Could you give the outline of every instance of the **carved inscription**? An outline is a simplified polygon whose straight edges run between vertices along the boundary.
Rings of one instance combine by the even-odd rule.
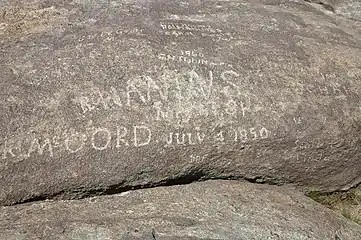
[[[209,154],[201,155],[192,155],[194,154],[190,155],[190,162],[192,163],[196,163],[201,162],[207,159],[208,155]]]
[[[221,30],[213,27],[207,24],[200,24],[192,22],[171,21],[162,21],[164,22],[160,22],[160,25],[163,30],[178,30],[196,32],[205,32],[216,33],[216,32],[220,33],[223,31]]]
[[[22,161],[33,156],[44,156],[49,158],[53,158],[60,154],[76,154],[88,149],[92,149],[96,151],[103,151],[107,150],[116,151],[121,151],[127,148],[132,147],[140,148],[153,144],[159,144],[164,147],[178,147],[196,145],[200,145],[208,143],[215,144],[260,141],[270,137],[270,131],[263,126],[248,128],[231,128],[209,133],[206,129],[202,129],[198,127],[188,130],[180,129],[176,129],[172,131],[156,131],[149,126],[139,125],[128,127],[118,125],[114,127],[94,127],[85,131],[78,131],[74,129],[68,130],[57,136],[35,136],[32,138],[16,140],[5,139],[0,146],[1,160],[12,159],[16,161]]]
[[[239,73],[230,69],[210,69],[190,70],[184,72],[176,70],[165,70],[161,73],[151,74],[143,74],[123,80],[123,85],[101,87],[91,84],[72,93],[74,105],[85,118],[91,120],[92,114],[121,112],[120,116],[127,113],[129,123],[134,116],[128,112],[140,113],[145,115],[144,122],[131,126],[121,121],[103,126],[95,126],[81,130],[72,129],[66,129],[63,133],[43,135],[33,135],[25,134],[17,138],[7,138],[0,142],[0,159],[19,162],[34,156],[43,156],[49,159],[66,154],[81,154],[85,151],[90,150],[97,152],[106,151],[123,151],[128,148],[143,148],[153,144],[166,148],[172,148],[188,146],[200,146],[206,144],[243,144],[266,140],[271,137],[271,132],[267,124],[253,125],[252,122],[259,122],[259,115],[270,110],[267,105],[262,105],[262,96],[255,98],[251,84],[242,80]],[[336,83],[332,84],[304,85],[303,93],[336,97],[355,94],[349,87]],[[185,61],[190,64],[211,64],[204,54],[195,50],[182,50],[179,54],[180,58],[175,61]],[[212,121],[218,121],[223,127],[219,131],[194,127],[197,120],[208,119]],[[160,55],[166,61],[173,60],[177,58],[172,56]],[[191,157],[191,161],[203,161],[204,156]],[[295,124],[301,125],[303,120],[294,117]],[[162,130],[155,127],[162,126]]]
[[[73,100],[80,108],[83,115],[96,110],[124,110],[125,108],[144,107],[142,111],[148,111],[147,114],[151,116],[153,121],[165,121],[187,123],[195,117],[216,117],[220,119],[244,117],[254,112],[255,105],[248,93],[239,86],[234,83],[239,76],[237,72],[230,70],[223,71],[215,75],[211,70],[206,74],[202,74],[194,70],[183,73],[168,70],[162,75],[157,77],[146,75],[138,76],[128,80],[123,88],[115,87],[110,87],[107,89],[102,89],[96,86],[92,86],[86,91]]]
[[[100,32],[94,32],[94,33],[78,37],[78,41],[81,42],[93,41],[96,39],[101,39],[105,41],[106,42],[113,42],[118,38],[122,36],[125,36],[130,38],[135,37],[142,37],[146,36],[146,34],[143,28],[139,27],[123,27],[115,30]]]
[[[159,53],[158,55],[158,59],[162,61],[180,63],[184,63],[184,64],[197,66],[197,65],[201,66],[216,67],[214,66],[223,67],[228,67],[232,68],[231,64],[228,64],[220,60],[207,58],[204,54],[195,50],[182,50],[178,53]]]
[[[58,136],[45,137],[43,136],[35,137],[31,139],[22,139],[17,141],[5,139],[1,147],[1,159],[14,158],[26,159],[34,155],[42,155],[54,158],[55,152],[64,151],[70,154],[81,152],[85,148],[91,148],[97,151],[103,151],[109,149],[116,149],[126,147],[141,147],[149,145],[152,140],[152,132],[149,127],[141,125],[137,125],[131,127],[117,126],[114,128],[98,127],[82,132],[71,129]]]
[[[238,128],[230,130],[223,130],[209,134],[205,132],[200,130],[200,128],[196,128],[192,131],[187,131],[169,132],[165,140],[167,145],[200,145],[206,142],[217,143],[221,143],[240,142],[244,143],[266,139],[270,137],[270,131],[264,127],[260,127],[242,128]]]
[[[309,84],[305,85],[305,92],[306,92],[310,94],[328,96],[350,96],[354,94],[355,94],[350,88],[345,85],[337,84],[338,83],[335,83],[331,84],[312,84],[314,85]]]
[[[121,111],[130,118],[129,111],[145,113],[146,121],[141,124],[130,126],[126,126],[120,121],[119,125],[97,126],[83,130],[67,129],[61,134],[52,134],[35,136],[26,134],[21,138],[5,138],[0,144],[0,152],[2,160],[12,159],[16,162],[35,156],[44,156],[52,158],[62,154],[81,154],[85,149],[96,151],[120,151],[126,148],[138,148],[156,144],[166,148],[170,147],[195,146],[209,143],[213,144],[234,143],[243,144],[270,138],[271,134],[267,124],[252,126],[252,121],[260,119],[259,114],[268,111],[267,107],[259,104],[259,99],[252,99],[253,94],[242,83],[239,73],[232,70],[215,71],[211,70],[198,71],[194,70],[183,72],[172,70],[165,70],[162,74],[152,75],[145,74],[126,79],[124,86],[109,86],[103,88],[92,85],[82,89],[82,92],[76,92],[73,102],[83,116],[90,117],[92,112]],[[335,83],[331,85],[304,85],[304,93],[337,97],[355,94],[347,86]],[[222,130],[210,132],[200,127],[193,127],[196,119],[210,119],[219,121],[224,126]],[[189,50],[180,52],[181,55],[196,58],[205,58],[202,53]],[[293,119],[296,124],[301,125],[303,120],[299,117]],[[155,126],[163,126],[162,130],[154,129]],[[233,127],[241,124],[245,126]]]
[[[219,28],[210,25],[206,23],[199,23],[187,21],[168,20],[160,21],[160,27],[166,36],[170,36],[178,38],[178,37],[207,38],[211,40],[216,42],[223,41],[230,41],[236,38],[233,33],[225,31]]]
[[[235,141],[239,141],[243,142],[254,141],[260,139],[267,139],[269,136],[269,132],[266,128],[262,127],[258,129],[256,128],[244,129],[240,129],[237,131],[235,131]]]

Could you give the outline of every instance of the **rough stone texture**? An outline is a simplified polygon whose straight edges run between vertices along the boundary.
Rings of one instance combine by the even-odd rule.
[[[306,1],[167,1],[117,0],[113,1],[77,0],[31,0],[27,1],[0,1],[0,93],[0,205],[50,198],[75,198],[104,193],[112,193],[133,187],[190,182],[203,178],[243,178],[252,181],[280,184],[291,183],[313,190],[329,191],[347,188],[359,183],[361,176],[360,128],[361,32],[345,18],[328,14]]]
[[[0,208],[0,239],[14,240],[49,239],[70,239],[77,240],[104,239],[111,240],[115,239],[184,240],[227,240],[287,240],[357,240],[361,239],[361,227],[302,195],[288,188],[231,181],[210,181],[179,186],[162,187],[125,192],[118,195],[97,197],[89,199],[46,202],[5,207]]]
[[[351,19],[358,21],[358,25],[360,28],[361,24],[361,2],[357,0],[348,0],[336,5],[335,11],[336,13],[348,18]]]
[[[358,21],[361,21],[361,2],[358,0],[308,0],[308,2],[314,3],[320,5],[327,10],[347,18]]]

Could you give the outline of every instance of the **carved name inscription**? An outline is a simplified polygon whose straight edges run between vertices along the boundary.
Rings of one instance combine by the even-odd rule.
[[[125,126],[122,120],[105,125],[98,126],[90,123],[86,129],[78,130],[64,126],[62,132],[42,134],[26,134],[4,139],[0,146],[1,159],[5,160],[10,159],[14,162],[22,161],[36,155],[44,155],[52,158],[64,153],[69,154],[80,153],[86,149],[92,149],[96,151],[113,150],[136,147],[145,147],[152,144],[157,144],[164,148],[191,145],[232,143],[244,143],[262,140],[270,137],[270,131],[267,127],[257,124],[253,127],[250,121],[242,127],[233,127],[242,123],[238,120],[257,114],[262,107],[252,102],[249,92],[245,91],[242,85],[237,85],[239,74],[233,70],[213,71],[212,70],[200,72],[193,69],[185,72],[181,72],[174,70],[166,70],[160,75],[140,75],[128,79],[123,87],[115,86],[109,86],[105,89],[92,84],[83,88],[81,92],[76,91],[72,100],[79,112],[91,122],[92,113],[100,111],[111,114],[119,112],[131,117],[130,111],[145,113],[147,123],[130,126]],[[209,133],[208,129],[202,129],[198,127],[189,127],[194,125],[191,120],[212,117],[222,122],[228,119],[235,119],[234,124],[226,124],[221,130]],[[204,57],[203,54],[185,50],[182,54],[189,57]],[[154,127],[158,123],[167,122],[166,128],[158,130]]]
[[[121,123],[109,126],[95,126],[84,130],[66,129],[61,133],[28,137],[3,139],[0,145],[1,160],[14,159],[14,161],[21,161],[35,155],[43,155],[54,157],[64,152],[71,154],[79,153],[86,149],[92,149],[96,151],[113,150],[131,147],[143,147],[153,144],[158,144],[163,147],[197,145],[208,143],[216,144],[229,143],[246,143],[266,139],[271,136],[271,132],[267,124],[253,126],[248,120],[252,115],[256,120],[258,115],[270,110],[259,104],[256,98],[252,100],[250,92],[245,91],[244,86],[235,84],[239,82],[239,74],[232,70],[219,71],[215,73],[211,70],[205,74],[192,70],[182,73],[172,70],[166,70],[164,74],[156,76],[146,75],[137,76],[128,80],[123,88],[110,86],[106,89],[92,85],[81,92],[72,100],[76,107],[86,116],[95,111],[107,111],[111,114],[116,111],[133,109],[147,113],[149,123],[130,126],[125,126]],[[313,85],[307,84],[301,93],[329,96],[345,96],[352,95],[355,93],[345,85]],[[228,119],[234,119],[233,124],[227,125],[221,130],[210,135],[207,130],[197,127],[182,129],[183,124],[189,126],[192,119],[214,117],[222,122]],[[158,122],[167,122],[167,129],[155,130],[152,125]],[[203,54],[192,51],[185,51],[181,54],[193,57],[204,57]],[[248,123],[243,127],[231,127],[236,123],[240,124],[240,119],[245,119]],[[294,119],[296,125],[300,122]]]
[[[211,59],[200,52],[195,50],[182,50],[178,53],[159,53],[158,55],[158,59],[162,61],[180,63],[197,66],[219,67],[225,67],[232,68],[232,65],[224,62],[218,59]]]
[[[203,38],[209,39],[215,42],[226,41],[228,42],[235,39],[239,38],[233,33],[225,31],[217,27],[212,26],[207,23],[198,23],[189,21],[169,20],[165,20],[160,22],[160,28],[163,32],[165,36],[178,38],[179,37]]]
[[[83,115],[96,110],[110,110],[136,107],[137,108],[145,106],[154,121],[173,120],[181,120],[181,124],[188,122],[193,118],[197,116],[212,116],[220,118],[231,117],[244,117],[262,107],[253,102],[247,91],[243,91],[242,86],[237,86],[234,82],[240,75],[236,72],[229,70],[223,71],[216,75],[211,71],[205,76],[192,69],[191,71],[181,74],[174,71],[166,71],[163,75],[156,77],[148,75],[138,76],[127,81],[125,87],[121,88],[117,87],[110,87],[106,90],[96,86],[91,86],[79,96],[73,100],[80,108]]]
[[[166,131],[162,132],[156,131],[149,126],[139,125],[128,127],[118,125],[115,127],[94,127],[85,131],[78,131],[71,129],[64,131],[61,135],[39,136],[19,140],[5,139],[3,144],[0,147],[2,160],[14,159],[14,162],[22,161],[32,156],[38,155],[39,156],[43,155],[53,158],[61,153],[72,154],[79,153],[86,149],[92,149],[98,151],[123,149],[130,147],[144,147],[151,144],[158,144],[163,147],[179,146],[200,145],[207,143],[216,144],[238,142],[245,143],[270,138],[270,131],[263,126],[247,128],[237,127],[239,128],[229,128],[229,130],[222,130],[211,133],[198,127],[187,131],[180,129],[176,129],[173,131]]]
[[[348,96],[355,95],[355,94],[350,88],[345,85],[343,85],[335,83],[330,83],[332,84],[307,84],[305,87],[306,92],[311,94],[327,96]]]
[[[234,1],[191,2],[177,1],[120,1],[113,3],[88,4],[80,1],[72,5],[71,11],[60,3],[54,6],[60,9],[65,25],[47,21],[47,30],[31,26],[39,32],[22,30],[21,41],[12,38],[10,32],[4,43],[5,60],[1,62],[3,70],[1,85],[5,91],[0,95],[2,118],[0,137],[0,182],[3,189],[0,193],[0,204],[11,204],[47,196],[80,196],[97,191],[102,192],[109,186],[146,186],[171,180],[180,181],[185,177],[220,178],[232,177],[279,183],[299,183],[303,185],[339,189],[354,183],[360,174],[355,167],[346,170],[345,166],[356,166],[360,157],[357,136],[361,112],[358,63],[359,49],[351,28],[344,34],[338,27],[328,23],[323,15],[311,14],[313,19],[288,6],[266,6],[260,3],[244,4]],[[302,28],[305,22],[310,26],[306,30]]]
[[[140,125],[131,127],[117,126],[113,128],[99,127],[94,127],[83,132],[72,129],[66,130],[60,135],[52,135],[47,137],[41,136],[35,137],[29,140],[28,139],[16,141],[12,140],[5,140],[2,146],[2,159],[13,158],[25,159],[30,157],[35,154],[40,155],[47,155],[53,158],[57,151],[61,152],[65,151],[71,154],[79,152],[85,148],[91,148],[98,151],[102,151],[108,149],[115,149],[123,147],[141,147],[150,144],[152,137],[152,132],[149,127]]]
[[[93,41],[96,39],[103,39],[105,43],[106,42],[114,42],[117,38],[122,37],[126,37],[130,38],[135,37],[142,37],[147,36],[144,29],[140,27],[126,27],[125,26],[118,28],[118,29],[100,32],[96,32],[87,35],[81,36],[77,39],[78,42],[82,42]]]

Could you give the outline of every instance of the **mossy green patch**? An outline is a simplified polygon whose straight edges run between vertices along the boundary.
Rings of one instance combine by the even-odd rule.
[[[322,193],[314,191],[308,193],[307,196],[316,201],[337,212],[341,214],[345,217],[361,225],[361,186],[344,192]]]

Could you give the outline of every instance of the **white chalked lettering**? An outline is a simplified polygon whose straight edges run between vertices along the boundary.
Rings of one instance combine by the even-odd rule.
[[[293,119],[295,123],[295,124],[299,125],[302,124],[302,118],[300,117],[294,117]]]
[[[266,128],[262,127],[260,131],[260,135],[261,139],[267,139],[269,136],[269,132]]]
[[[238,79],[239,75],[237,72],[231,71],[225,71],[221,73],[221,79],[225,82],[235,90],[236,90],[236,94],[233,96],[237,96],[242,95],[242,93],[237,85],[230,81],[228,76],[232,76]],[[247,107],[246,104],[242,101],[240,101],[240,106],[243,118],[244,116],[245,118],[246,112],[252,113],[252,110],[250,106],[251,105],[251,101],[249,97]],[[229,113],[233,113],[239,104],[238,104],[231,99],[227,104],[228,106],[227,110]],[[224,90],[227,94],[232,96],[234,94],[230,94],[230,89],[229,91],[227,87]]]
[[[191,145],[202,144],[206,134],[199,132],[199,130],[197,127],[198,131],[195,132],[188,132],[184,133],[180,132],[177,133],[171,132],[167,135],[166,142],[167,145],[175,144],[180,145]]]
[[[185,63],[191,65],[195,65],[214,66],[223,66],[227,64],[223,62],[212,62],[211,60],[205,59],[203,54],[199,53],[198,54],[194,52],[185,55],[185,51],[184,53],[183,50],[181,55],[176,55],[161,53],[158,54],[158,59],[163,61],[174,62]]]
[[[123,105],[119,95],[118,96],[117,90],[113,87],[111,87],[111,90],[112,98],[111,98],[115,104],[116,105],[121,107]]]
[[[203,58],[204,56],[204,54],[199,52],[197,52],[193,50],[181,50],[181,55],[191,57],[199,57]]]
[[[209,99],[210,96],[212,92],[213,82],[213,75],[212,71],[209,71],[209,79],[207,83],[207,80],[196,73],[195,70],[193,70],[189,72],[190,79],[189,79],[191,83],[193,83],[196,87],[198,83],[200,86],[200,90],[202,94],[205,99]]]
[[[128,107],[138,106],[138,104],[142,104],[152,106],[150,110],[153,115],[152,109],[156,109],[154,118],[158,121],[164,120],[171,121],[178,120],[176,124],[183,124],[188,122],[194,117],[207,117],[211,114],[220,119],[230,116],[234,117],[241,116],[245,117],[249,113],[253,113],[251,102],[251,98],[245,94],[243,90],[234,83],[239,75],[233,71],[225,71],[221,73],[221,80],[228,85],[220,88],[214,84],[214,80],[213,71],[209,71],[206,78],[194,70],[181,74],[170,71],[156,79],[150,76],[138,76],[133,80],[128,80],[124,89],[116,89],[112,86],[110,90],[99,89],[93,86],[90,96],[82,96],[76,99],[81,107],[83,113],[89,112],[95,109],[101,109],[108,110],[114,106],[119,108],[123,108],[123,103]],[[186,55],[196,55],[196,53],[187,51]]]
[[[245,117],[246,113],[246,111],[250,113],[252,112],[251,108],[248,106],[246,107],[244,103],[241,101],[241,106],[242,116]],[[250,103],[250,100],[249,101]]]
[[[60,140],[61,141],[60,137],[55,135],[54,137],[53,135],[51,142],[52,140],[53,147],[56,148],[60,146],[61,144]]]
[[[15,146],[13,144],[9,144],[7,140],[6,139],[4,145],[3,149],[3,153],[2,157],[3,159],[7,159],[8,154],[10,154],[10,157],[14,157],[16,156],[13,152],[14,148],[17,149],[17,147],[13,147]]]
[[[241,141],[243,142],[247,142],[248,138],[248,135],[246,130],[243,129],[239,131]]]
[[[151,140],[152,136],[152,132],[151,131],[148,127],[144,126],[135,126],[133,127],[134,139],[134,146],[137,147],[145,146],[149,144]],[[140,137],[142,134],[143,138],[141,139]],[[143,133],[143,134],[140,133],[144,132]],[[145,135],[146,137],[143,136]]]
[[[207,154],[200,156],[202,155],[193,155],[193,154],[190,156],[191,162],[192,163],[203,161],[207,158],[208,155]]]
[[[188,137],[189,145],[195,145],[195,144],[192,140],[192,133],[187,133]]]
[[[203,142],[205,138],[205,134],[203,132],[199,132],[199,130],[197,130],[197,136],[199,143],[202,143]]]
[[[140,147],[149,145],[153,139],[152,132],[149,127],[142,125],[132,127],[133,132],[129,131],[127,127],[117,126],[113,129],[98,127],[86,132],[78,132],[73,129],[66,131],[60,136],[52,136],[52,138],[45,138],[42,142],[38,138],[32,139],[27,152],[23,153],[21,148],[27,140],[11,143],[5,140],[5,144],[2,145],[2,159],[20,157],[21,161],[29,157],[34,153],[40,155],[44,155],[46,151],[53,158],[57,150],[61,152],[66,151],[71,154],[75,154],[81,151],[88,146],[98,151],[102,151],[111,148],[113,144],[113,133],[114,135],[114,146],[117,148],[133,146]],[[264,127],[255,127],[232,130],[221,130],[212,134],[207,137],[206,133],[202,131],[200,127],[195,127],[195,130],[184,132],[180,131],[176,132],[168,132],[159,139],[154,140],[158,143],[165,139],[166,146],[173,145],[184,146],[201,145],[208,141],[211,143],[223,143],[227,141],[231,141],[234,135],[234,142],[243,142],[256,141],[268,138],[271,132]]]
[[[27,155],[29,158],[31,154],[36,151],[39,155],[43,155],[45,148],[47,147],[48,152],[50,157],[53,157],[53,147],[51,142],[47,137],[44,141],[43,145],[40,144],[39,139],[36,138],[31,142]]]
[[[123,127],[121,127],[117,126],[117,133],[116,137],[117,135],[116,142],[116,148],[120,148],[122,145],[127,146],[129,146],[128,140],[124,139],[127,135],[127,128]]]
[[[79,151],[84,147],[85,143],[85,141],[84,136],[78,133],[73,133],[67,136],[66,135],[65,142],[65,146],[67,150],[71,153],[75,153]],[[77,144],[74,144],[75,143]]]
[[[234,139],[236,142],[239,141],[243,142],[254,141],[258,140],[259,138],[261,139],[265,139],[269,137],[269,132],[265,127],[257,128],[253,127],[251,128],[238,130],[234,132]]]
[[[305,89],[308,93],[321,95],[326,96],[348,96],[354,94],[358,95],[357,94],[357,93],[352,92],[346,85],[340,85],[339,83],[335,83],[329,84],[325,83],[327,84],[309,84],[305,85]]]
[[[231,82],[227,76],[228,75],[230,75],[236,78],[240,77],[238,76],[240,75],[236,72],[231,70],[226,70],[228,71],[223,71],[220,76],[223,81],[228,83],[229,85],[235,87],[233,88],[238,90],[238,86],[232,82]]]
[[[185,144],[185,134],[183,134],[175,133],[176,139],[177,144]],[[182,138],[181,140],[180,136],[181,134]]]
[[[108,129],[104,128],[98,128],[94,130],[91,137],[91,142],[92,146],[95,150],[99,150],[100,151],[105,150],[110,146],[112,137],[111,135],[112,135],[110,131]],[[105,143],[104,141],[103,145],[99,144],[100,141],[99,140],[97,145],[96,137],[98,134],[105,135]]]
[[[166,140],[166,144],[171,145],[173,142],[173,132],[170,132],[168,138]]]
[[[142,103],[146,104],[146,100],[145,98],[140,91],[135,85],[135,82],[131,81],[128,81],[126,89],[127,101],[127,106],[131,106],[131,94],[136,94],[138,96]]]
[[[216,137],[215,135],[215,140],[219,142],[224,142],[225,140],[224,136],[223,131],[219,131],[221,132],[217,133]]]
[[[161,102],[157,102],[155,103],[154,104],[154,108],[155,108],[157,113],[156,116],[156,120],[159,121],[163,119],[168,119],[169,115],[169,111],[168,110],[164,110],[164,112],[162,109]]]
[[[98,106],[98,104],[102,105],[104,109],[108,109],[109,107],[107,101],[109,99],[104,99],[103,95],[99,89],[96,89],[96,93],[98,98],[97,99],[96,105],[97,104]]]
[[[147,76],[146,75],[147,86],[148,84],[147,97],[148,101],[151,101],[151,93],[152,91],[156,91],[159,95],[161,100],[165,101],[168,100],[168,89],[166,88],[163,93],[163,91],[161,89],[151,77]]]
[[[257,136],[256,129],[254,128],[250,128],[249,130],[250,134],[254,135],[253,136],[252,140],[257,140]]]
[[[92,106],[90,103],[90,101],[88,97],[85,97],[83,96],[79,98],[80,103],[83,113],[85,113],[89,111],[89,112],[93,110],[95,107],[96,106]]]
[[[166,24],[162,22],[160,22],[160,25],[163,30],[166,30],[167,28],[167,24]]]
[[[97,88],[96,92],[98,96],[98,102],[102,105],[104,109],[108,109],[109,107],[113,105],[117,105],[118,107],[122,107],[122,103],[120,99],[120,97],[117,93],[116,89],[113,87],[111,87],[110,92],[105,91],[101,91],[98,89]]]
[[[226,103],[226,107],[225,110],[227,114],[231,115],[235,115],[237,113],[237,109],[238,107],[236,102],[232,99],[230,100]],[[242,109],[242,113],[244,117],[244,112]]]
[[[181,34],[185,34],[188,32],[193,32],[208,33],[213,34],[217,32],[222,34],[222,30],[217,28],[213,28],[213,27],[209,25],[199,24],[195,24],[191,22],[186,23],[182,22],[167,22],[169,23],[164,22],[160,22],[160,26],[162,29],[163,30],[175,30]],[[186,51],[189,52],[190,54],[190,51]]]

